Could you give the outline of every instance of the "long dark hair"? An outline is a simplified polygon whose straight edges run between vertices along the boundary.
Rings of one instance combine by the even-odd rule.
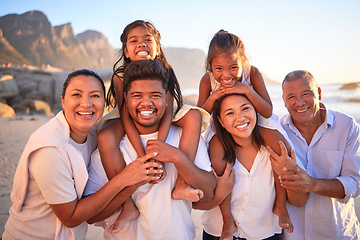
[[[233,95],[237,95],[242,96],[248,99],[246,95],[242,94],[234,93],[233,94],[225,95],[216,100],[214,104],[213,112],[213,116],[212,116],[217,136],[218,136],[224,148],[225,152],[225,154],[224,159],[228,162],[232,164],[234,164],[236,159],[236,155],[235,148],[238,147],[243,147],[241,146],[235,142],[232,136],[221,124],[219,120],[221,112],[220,113],[221,107],[221,105],[224,99],[228,97]],[[252,138],[256,146],[259,147],[264,144],[264,140],[261,135],[259,130],[258,123],[258,117],[256,117],[256,123],[252,133]]]
[[[116,76],[122,79],[125,68],[132,60],[124,55],[124,49],[126,49],[126,44],[129,32],[138,26],[142,26],[150,32],[154,38],[159,49],[159,53],[156,57],[155,60],[159,61],[165,68],[168,72],[169,81],[168,82],[169,86],[168,87],[171,94],[174,98],[176,102],[177,106],[175,113],[179,111],[183,104],[183,100],[180,88],[180,85],[172,68],[165,58],[165,55],[161,47],[160,42],[161,38],[160,34],[154,26],[154,25],[149,22],[141,20],[136,20],[125,27],[120,37],[122,44],[122,48],[120,51],[120,57],[115,63],[113,67],[113,75],[111,80],[111,84],[107,95],[106,102],[107,106],[115,107],[117,104],[116,97],[116,93],[114,83],[114,77]],[[118,67],[122,59],[123,63]]]

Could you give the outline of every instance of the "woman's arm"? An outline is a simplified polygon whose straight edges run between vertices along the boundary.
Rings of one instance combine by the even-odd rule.
[[[221,143],[219,138],[215,134],[209,143],[209,153],[212,165],[216,176],[215,176],[217,181],[217,185],[215,189],[214,197],[209,201],[201,201],[193,204],[193,208],[205,210],[210,209],[221,204],[224,200],[231,192],[235,183],[235,175],[231,168],[231,164],[226,162],[223,158],[224,158],[224,150]]]
[[[72,170],[67,159],[64,159],[60,152],[56,148],[50,147],[39,149],[31,156],[29,168],[31,173],[38,185],[46,201],[54,194],[63,195],[71,196],[75,197],[75,200],[61,204],[51,204],[51,201],[59,201],[57,200],[51,200],[49,205],[61,222],[68,227],[73,227],[77,226],[99,212],[123,189],[128,186],[134,185],[146,181],[156,180],[157,176],[149,176],[152,173],[162,172],[161,165],[153,162],[145,162],[146,160],[155,156],[154,153],[136,160],[127,166],[121,173],[117,175],[106,184],[97,192],[85,198],[78,200],[72,177]],[[47,171],[43,169],[50,169],[56,167],[56,171]],[[66,184],[64,192],[59,193],[56,191],[63,191],[64,184]],[[64,178],[64,182],[59,182],[59,178]],[[67,188],[70,182],[72,189]],[[54,172],[59,176],[53,176]],[[57,171],[60,166],[61,170]],[[154,169],[156,167],[160,169]],[[48,159],[45,161],[41,160]]]
[[[93,224],[94,223],[99,222],[109,217],[120,208],[127,199],[129,199],[139,186],[143,185],[143,183],[139,183],[139,184],[131,186],[125,188],[112,199],[101,211],[92,217],[86,220],[89,224]]]
[[[195,202],[193,203],[193,207],[194,209],[207,210],[219,205],[224,201],[227,196],[230,196],[230,194],[232,190],[235,183],[235,175],[233,171],[231,170],[231,166],[228,162],[227,164],[224,173],[220,176],[217,175],[215,171],[214,176],[215,174],[217,184],[215,190],[214,197],[209,201],[203,201]]]

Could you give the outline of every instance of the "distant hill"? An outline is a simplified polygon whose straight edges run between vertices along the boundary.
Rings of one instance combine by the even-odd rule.
[[[10,62],[14,64],[29,64],[37,66],[44,64],[66,69],[70,69],[86,67],[87,68],[95,68],[111,67],[115,53],[113,48],[108,41],[107,38],[100,33],[95,31],[87,31],[81,34],[75,35],[72,28],[71,23],[53,27],[44,13],[37,11],[30,11],[20,15],[16,14],[11,14],[0,17],[0,63]]]
[[[262,73],[263,78],[265,83],[267,86],[274,85],[280,85],[281,83],[272,79],[269,78],[266,74]],[[261,72],[261,69],[260,70]]]
[[[167,59],[170,64],[173,68],[180,84],[182,89],[189,88],[198,88],[201,77],[205,74],[205,61],[206,57],[205,53],[201,50],[197,49],[177,48],[164,48],[164,52]]]

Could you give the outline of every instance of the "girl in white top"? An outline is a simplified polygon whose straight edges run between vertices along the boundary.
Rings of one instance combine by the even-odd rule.
[[[232,171],[234,172],[236,181],[231,194],[231,212],[236,226],[232,234],[228,239],[238,238],[253,239],[278,239],[281,232],[281,228],[278,224],[279,219],[277,215],[272,212],[276,197],[274,180],[269,153],[264,146],[265,140],[261,137],[257,123],[257,114],[254,106],[244,94],[233,94],[223,96],[216,101],[213,110],[213,122],[218,136],[226,153],[223,159],[210,159],[216,172],[232,165]],[[203,239],[219,239],[222,233],[222,227],[223,223],[220,208],[217,206],[204,212],[202,218],[202,223],[204,227],[204,232]],[[210,153],[216,151],[216,149],[210,149]],[[232,172],[227,169],[226,174]]]
[[[170,97],[169,96],[168,105],[159,131],[158,140],[165,142],[172,123],[184,129],[179,148],[194,162],[201,131],[208,127],[210,115],[203,109],[188,105],[183,105],[181,92],[179,83],[172,68],[168,62],[163,51],[160,43],[161,37],[159,32],[151,22],[140,20],[136,20],[125,27],[120,37],[122,44],[121,55],[114,65],[113,70],[114,70],[107,98],[107,105],[116,108],[106,115],[100,120],[98,138],[99,149],[102,161],[107,175],[109,179],[121,171],[126,165],[122,155],[119,149],[119,144],[126,132],[139,157],[145,155],[145,150],[142,144],[139,134],[131,120],[128,116],[127,109],[123,107],[124,99],[123,94],[124,90],[123,81],[123,76],[125,68],[133,61],[146,60],[156,60],[160,62],[167,71],[168,76]],[[176,186],[172,193],[172,197],[178,200],[199,201],[203,193],[198,189],[194,189],[185,183],[179,174]],[[139,216],[139,212],[130,199],[124,205],[118,220],[109,230],[114,232],[118,231],[127,223],[135,219]],[[157,183],[165,178],[166,172],[159,180],[153,183]],[[174,107],[174,100],[176,103]]]
[[[61,99],[63,110],[48,122],[33,133],[30,138],[19,161],[14,178],[13,190],[11,197],[13,205],[9,210],[10,214],[2,239],[6,240],[13,239],[70,239],[85,239],[87,228],[86,220],[98,213],[125,187],[144,181],[150,181],[158,178],[149,175],[152,173],[161,172],[163,170],[145,169],[152,167],[161,167],[161,164],[151,163],[143,164],[148,158],[140,159],[131,164],[96,193],[86,198],[82,198],[83,192],[88,179],[88,169],[90,156],[96,147],[96,132],[93,128],[103,113],[105,99],[104,95],[105,89],[104,84],[100,76],[89,70],[83,69],[70,73],[64,84]]]
[[[263,79],[261,74],[258,69],[250,64],[248,58],[246,57],[244,45],[240,38],[223,30],[219,30],[210,42],[207,60],[207,68],[208,72],[203,76],[200,83],[199,92],[198,106],[203,108],[210,113],[213,111],[214,102],[223,95],[234,93],[238,93],[246,95],[253,104],[258,114],[260,130],[261,135],[278,154],[280,154],[279,140],[286,143],[289,151],[289,147],[284,136],[286,136],[280,125],[272,116],[272,104]],[[276,201],[274,207],[274,211],[279,217],[279,225],[292,233],[293,227],[286,208],[286,193],[280,184],[277,176],[275,173],[276,193]],[[222,160],[225,154],[224,149],[215,133],[212,124],[205,134],[205,139],[209,144],[209,149],[216,149],[210,159]],[[236,228],[235,224],[230,213],[229,204],[230,199],[228,196],[224,202],[220,204],[224,219],[224,223],[222,237],[231,237]],[[225,166],[218,169],[217,174],[222,176]]]

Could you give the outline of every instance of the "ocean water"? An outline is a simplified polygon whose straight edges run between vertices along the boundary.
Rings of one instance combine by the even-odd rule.
[[[333,85],[320,85],[322,92],[322,102],[325,104],[326,108],[344,113],[352,117],[360,124],[360,89],[352,90],[340,90],[342,84],[335,84]],[[273,113],[280,117],[287,114],[287,110],[284,106],[282,98],[282,90],[280,85],[274,85],[266,87],[272,100],[273,106]],[[191,95],[197,95],[199,89],[195,88],[181,90],[184,97]]]

